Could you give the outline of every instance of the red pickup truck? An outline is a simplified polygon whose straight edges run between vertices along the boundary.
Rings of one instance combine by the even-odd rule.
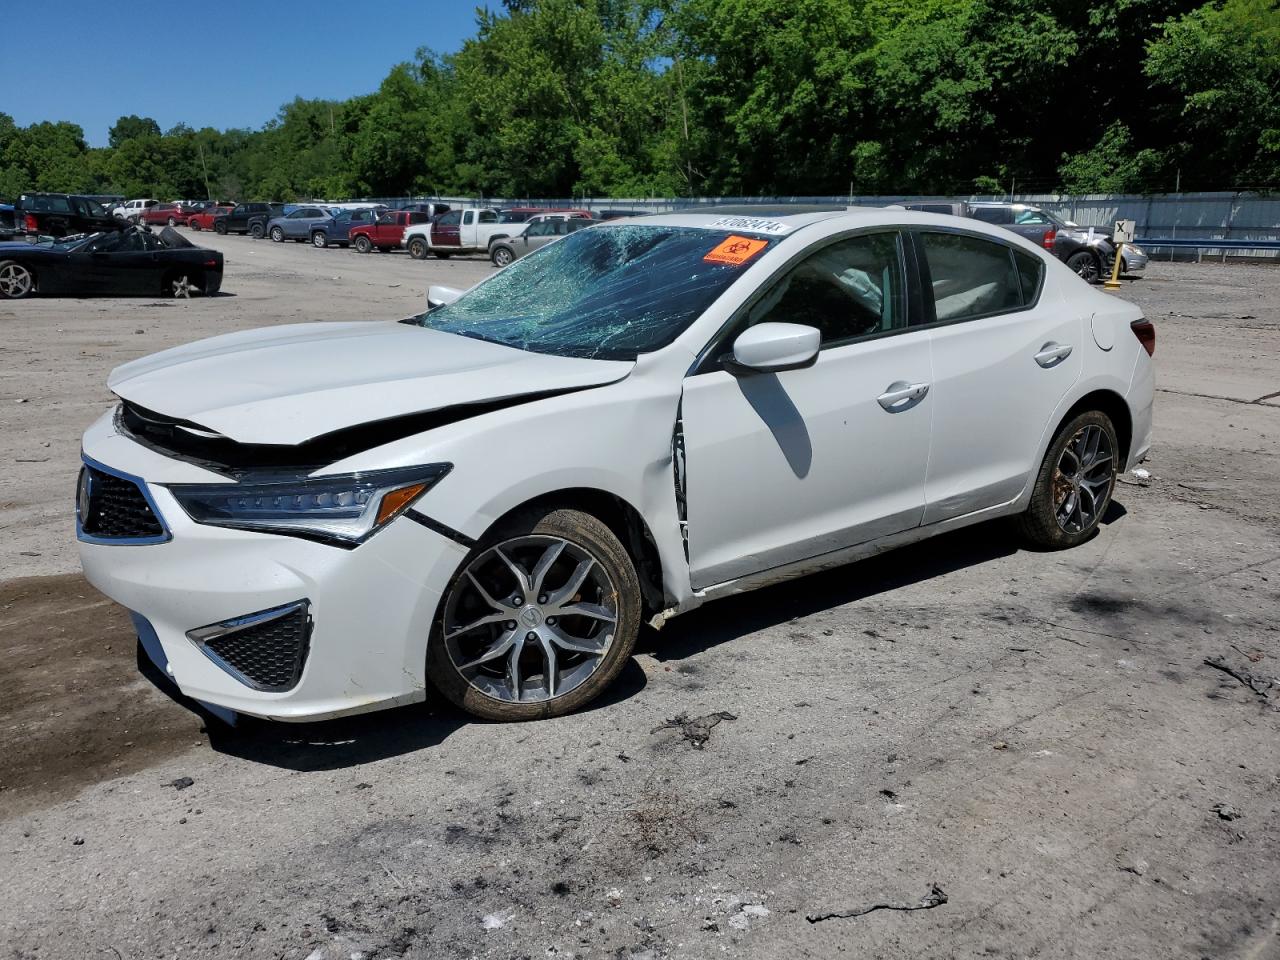
[[[416,211],[387,211],[379,216],[373,223],[354,227],[349,231],[349,241],[356,251],[363,254],[368,253],[375,248],[382,252],[388,252],[400,245],[405,229],[411,225],[428,223],[431,219],[428,213]]]

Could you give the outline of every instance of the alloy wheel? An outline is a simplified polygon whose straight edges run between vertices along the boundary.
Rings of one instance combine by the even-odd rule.
[[[0,292],[6,297],[15,299],[23,297],[30,293],[33,287],[33,278],[30,270],[18,263],[10,263],[0,264]]]
[[[1096,523],[1108,505],[1114,482],[1115,460],[1110,437],[1102,427],[1096,424],[1086,424],[1073,436],[1064,449],[1054,470],[1053,485],[1054,512],[1059,527],[1066,533],[1074,534],[1086,530]]]
[[[514,703],[545,701],[566,695],[583,684],[600,666],[615,637],[619,614],[618,593],[603,564],[583,546],[557,536],[530,535],[504,541],[477,555],[456,580],[444,607],[442,639],[456,672],[474,689],[497,700]]]
[[[504,267],[510,264],[513,259],[512,253],[505,248],[498,248],[494,253],[493,259],[496,266],[500,267]]]
[[[277,242],[283,242],[284,237],[282,229],[279,227],[273,227],[270,233],[272,241]]]

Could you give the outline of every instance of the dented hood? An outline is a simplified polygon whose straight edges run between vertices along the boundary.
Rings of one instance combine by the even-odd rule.
[[[352,322],[286,325],[225,335],[164,351],[117,367],[107,381],[116,395],[150,411],[191,422],[242,443],[292,445],[345,428],[399,416],[522,396],[602,385],[626,378],[634,363],[562,357],[530,352],[402,323]]]

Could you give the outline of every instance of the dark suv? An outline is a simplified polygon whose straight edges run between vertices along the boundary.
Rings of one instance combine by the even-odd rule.
[[[213,228],[218,234],[237,233],[242,235],[247,234],[259,239],[266,235],[267,223],[271,218],[284,215],[284,204],[277,203],[253,202],[237,204],[230,213],[214,218]]]
[[[969,217],[1003,227],[1050,251],[1081,277],[1091,282],[1098,281],[1111,271],[1116,249],[1111,240],[1112,229],[1111,225],[1094,227],[1081,226],[1035,206],[1020,203],[972,202],[967,205]],[[1130,274],[1143,270],[1148,262],[1145,254],[1139,247],[1126,245],[1122,259],[1122,273]]]
[[[14,218],[16,231],[34,236],[59,237],[122,229],[130,224],[115,217],[97,200],[86,196],[41,192],[20,194],[14,206]]]

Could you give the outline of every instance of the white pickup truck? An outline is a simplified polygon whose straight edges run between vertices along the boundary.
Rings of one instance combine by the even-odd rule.
[[[412,226],[405,230],[401,243],[414,259],[424,259],[430,254],[445,260],[455,253],[488,252],[490,243],[494,240],[518,234],[526,227],[524,223],[504,223],[498,210],[491,208],[463,207],[442,214],[429,223]]]

